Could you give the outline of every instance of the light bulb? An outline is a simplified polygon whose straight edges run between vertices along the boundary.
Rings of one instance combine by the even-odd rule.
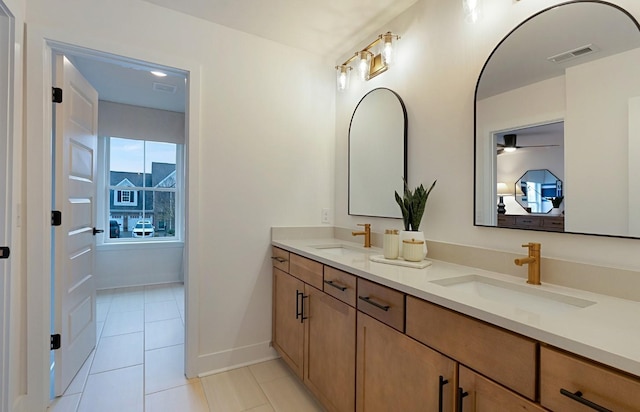
[[[356,54],[359,58],[358,67],[358,71],[362,80],[368,80],[369,76],[371,52],[364,50],[366,51],[361,51]]]
[[[393,36],[394,36],[391,32],[387,32],[387,33],[380,36],[382,40],[382,48],[381,52],[383,63],[388,66],[392,63],[394,59],[395,49],[393,46]]]
[[[347,89],[349,85],[349,78],[351,67],[346,65],[336,66],[337,72],[337,88],[339,92],[343,91]]]

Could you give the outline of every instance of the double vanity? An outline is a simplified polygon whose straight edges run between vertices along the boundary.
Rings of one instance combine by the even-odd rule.
[[[380,248],[365,248],[354,242],[327,236],[328,231],[314,228],[289,232],[274,228],[272,236],[273,284],[273,344],[284,360],[328,411],[508,411],[512,410],[533,411],[640,411],[640,303],[545,283],[543,267],[541,286],[529,285],[521,278],[437,260],[423,270],[374,262],[369,257],[383,254]]]

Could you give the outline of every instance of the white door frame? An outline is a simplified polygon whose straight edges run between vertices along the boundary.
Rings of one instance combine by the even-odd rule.
[[[50,182],[52,160],[51,155],[51,136],[52,114],[51,92],[52,80],[52,50],[61,51],[96,50],[114,57],[131,55],[126,45],[105,43],[105,39],[85,39],[81,45],[74,39],[65,39],[65,33],[50,33],[36,27],[27,27],[26,68],[27,66],[26,99],[28,109],[25,113],[27,124],[25,162],[26,166],[26,244],[30,245],[26,252],[27,300],[27,360],[27,399],[24,410],[44,411],[49,403],[49,349],[51,288],[50,279],[51,268],[50,203],[52,190]],[[185,342],[185,372],[189,378],[197,375],[198,337],[198,294],[199,273],[196,247],[189,247],[198,237],[198,224],[189,224],[198,219],[198,202],[189,202],[189,193],[198,188],[200,111],[200,65],[172,56],[160,55],[149,49],[140,49],[131,58],[177,68],[188,73],[186,122],[185,239],[183,267],[185,283],[185,309],[186,313]]]
[[[0,135],[0,186],[4,192],[0,194],[0,218],[5,219],[0,226],[0,246],[12,247],[11,241],[12,225],[12,174],[13,120],[13,109],[14,67],[15,55],[13,46],[15,33],[15,19],[6,5],[0,0],[0,15],[3,19],[0,29],[0,60],[2,64],[0,68],[0,124],[2,128]],[[9,260],[1,259],[0,264],[0,412],[9,412],[11,371],[10,367],[11,327],[11,289],[12,279]]]

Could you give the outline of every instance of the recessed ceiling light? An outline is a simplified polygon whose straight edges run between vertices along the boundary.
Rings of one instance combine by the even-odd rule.
[[[167,75],[166,73],[159,71],[151,71],[152,74],[158,77],[166,77]]]

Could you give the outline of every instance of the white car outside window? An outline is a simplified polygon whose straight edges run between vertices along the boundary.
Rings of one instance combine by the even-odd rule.
[[[135,238],[144,237],[154,237],[155,230],[153,225],[152,225],[151,221],[147,220],[139,220],[136,224],[131,235]]]

